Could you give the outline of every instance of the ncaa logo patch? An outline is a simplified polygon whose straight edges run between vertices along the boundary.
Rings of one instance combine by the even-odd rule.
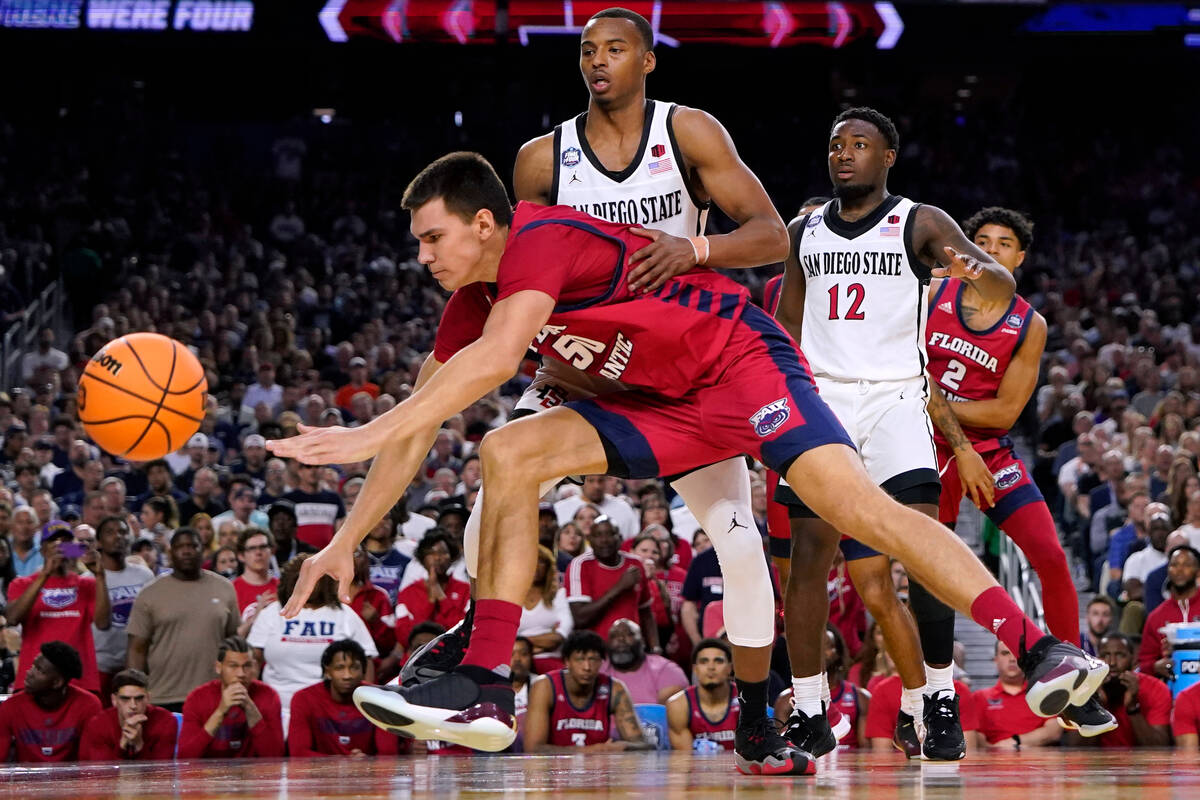
[[[59,588],[43,589],[41,592],[41,600],[47,607],[55,609],[61,609],[66,608],[74,604],[77,598],[77,589],[73,587]]]
[[[1010,314],[1007,318],[1005,323],[1008,327],[1019,328],[1021,327],[1023,321],[1021,316],[1017,314]]]
[[[581,160],[581,152],[579,148],[574,147],[570,147],[562,151],[561,156],[561,162],[563,166],[569,167],[573,167],[579,164]]]
[[[790,416],[790,410],[786,397],[763,406],[748,420],[754,427],[755,433],[761,437],[766,437],[778,430]]]
[[[1001,490],[1009,488],[1021,480],[1023,474],[1021,465],[1018,463],[1009,465],[997,472],[993,474],[996,489]]]
[[[813,213],[810,217],[806,225],[807,228],[814,228],[819,225],[822,219],[822,215],[819,213]]]

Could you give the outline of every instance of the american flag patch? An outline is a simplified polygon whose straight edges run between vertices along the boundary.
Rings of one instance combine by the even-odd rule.
[[[669,157],[647,163],[650,175],[657,175],[672,171],[673,167],[672,159]]]
[[[900,226],[883,226],[878,230],[881,237],[898,237],[900,234]]]

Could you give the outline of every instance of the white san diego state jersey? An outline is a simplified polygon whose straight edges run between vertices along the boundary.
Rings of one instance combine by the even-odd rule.
[[[613,222],[633,224],[663,231],[674,236],[689,237],[703,233],[708,204],[698,200],[685,172],[686,166],[676,143],[672,127],[675,104],[646,100],[644,128],[637,153],[627,167],[619,171],[608,171],[590,148],[585,135],[586,112],[557,126],[554,131],[555,160],[550,203],[569,205],[587,214]]]
[[[842,380],[892,381],[923,376],[926,362],[924,337],[927,314],[926,292],[931,272],[912,251],[912,232],[917,204],[900,196],[889,196],[874,213],[856,222],[846,222],[836,214],[837,199],[807,216],[797,246],[798,262],[807,284],[800,345],[815,375]]]

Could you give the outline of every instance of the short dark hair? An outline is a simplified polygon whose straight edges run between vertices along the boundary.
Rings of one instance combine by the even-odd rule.
[[[25,473],[31,473],[35,475],[40,475],[40,470],[33,464],[29,462],[21,462],[15,467],[14,476],[17,477]]]
[[[1114,615],[1117,614],[1118,607],[1115,601],[1105,593],[1098,593],[1086,604],[1085,609],[1090,607],[1091,605],[1100,604],[1106,605]]]
[[[367,657],[361,644],[352,639],[343,639],[331,643],[322,653],[320,662],[322,670],[329,667],[337,654],[345,653],[366,670]]]
[[[589,630],[574,630],[566,639],[562,647],[562,657],[564,662],[569,660],[572,655],[577,652],[582,653],[594,652],[599,654],[601,658],[607,657],[607,647],[604,641],[596,632]]]
[[[534,652],[534,647],[532,641],[528,638],[524,636],[517,636],[514,641],[514,644],[518,642],[524,643],[528,648],[531,655],[532,656]]]
[[[217,653],[217,661],[222,663],[227,653],[231,652],[236,653],[251,653],[250,646],[246,639],[238,635],[234,635],[225,638],[220,644]]]
[[[994,224],[1009,228],[1016,236],[1021,251],[1027,250],[1032,245],[1034,224],[1027,216],[1018,211],[996,206],[983,208],[963,222],[963,231],[971,241],[983,226],[989,224]]]
[[[169,518],[171,510],[171,506],[166,497],[156,496],[152,496],[144,501],[143,506],[147,507],[163,516],[164,522]]]
[[[175,530],[171,536],[170,541],[170,546],[173,547],[177,539],[183,536],[189,536],[194,538],[198,544],[202,545],[202,538],[197,530],[186,525]]]
[[[114,515],[109,515],[100,520],[96,527],[97,534],[101,533],[107,525],[116,524],[120,525],[123,533],[128,533],[129,528],[127,522],[121,517]]]
[[[418,563],[440,542],[446,545],[450,555],[451,561],[455,561],[459,558],[460,552],[458,547],[450,533],[440,528],[434,528],[425,534],[418,544],[414,555]]]
[[[890,118],[875,109],[863,106],[846,109],[836,116],[830,130],[846,120],[855,119],[867,122],[876,127],[885,139],[889,149],[899,150],[899,136],[897,128]]]
[[[1102,636],[1100,641],[1102,645],[1105,640],[1117,640],[1121,642],[1129,649],[1131,653],[1136,652],[1136,650],[1130,637],[1120,632],[1110,632]]]
[[[426,620],[414,626],[410,632],[406,644],[411,646],[412,641],[419,635],[424,634],[431,634],[436,637],[446,632],[445,626],[431,620]]]
[[[848,649],[843,635],[840,630],[833,624],[827,621],[826,632],[832,634],[834,638],[834,648],[837,655],[838,662],[841,667],[848,667]]]
[[[637,29],[645,50],[652,51],[656,42],[654,30],[647,19],[634,11],[620,7],[611,7],[597,13],[590,18],[589,22],[598,19],[623,19],[632,23]]]
[[[43,657],[52,664],[64,681],[68,683],[72,680],[80,679],[83,674],[83,669],[81,659],[77,650],[67,643],[55,640],[43,643],[40,647],[40,652]]]
[[[693,647],[691,662],[694,666],[697,662],[699,653],[705,649],[719,649],[724,653],[727,659],[732,663],[732,649],[728,642],[719,638],[709,637],[701,640]]]
[[[111,693],[116,694],[119,690],[125,686],[133,685],[144,689],[148,689],[148,676],[140,670],[134,669],[126,669],[117,673],[113,678],[111,684]]]
[[[825,196],[813,196],[808,198],[801,203],[801,208],[815,205],[822,206],[829,202],[832,198]]]
[[[171,474],[171,469],[168,462],[164,459],[153,459],[145,464],[145,472],[148,474],[150,470],[156,467],[161,467],[165,469]]]
[[[254,536],[262,535],[266,537],[267,543],[271,550],[275,550],[275,543],[273,535],[268,531],[258,527],[246,527],[239,533],[237,543],[237,552],[242,554],[245,550],[247,541]]]
[[[401,208],[413,212],[440,197],[449,211],[469,223],[480,209],[490,210],[499,226],[509,227],[512,222],[512,207],[503,183],[490,163],[481,155],[474,152],[460,151],[447,154],[428,165],[409,183],[402,196]]]

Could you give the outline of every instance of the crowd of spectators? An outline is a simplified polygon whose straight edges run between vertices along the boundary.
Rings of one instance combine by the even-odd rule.
[[[0,706],[0,734],[23,760],[125,758],[395,753],[409,747],[362,724],[348,699],[356,684],[393,679],[412,651],[463,617],[469,593],[461,539],[481,481],[475,449],[486,432],[504,423],[535,365],[447,422],[400,503],[370,532],[358,554],[350,604],[325,585],[293,621],[281,617],[302,560],[328,542],[361,492],[368,463],[315,467],[270,457],[264,443],[307,426],[361,425],[408,398],[446,298],[417,263],[396,198],[410,164],[374,140],[385,166],[340,160],[325,130],[302,126],[276,131],[252,180],[224,160],[229,141],[196,153],[99,125],[81,147],[4,125],[7,152],[49,152],[38,170],[6,161],[0,192],[0,323],[16,322],[35,290],[61,272],[74,309],[67,329],[44,328],[0,400],[0,580],[5,604],[0,683],[15,694]],[[1178,151],[1135,154],[1136,143],[1101,131],[1092,142],[1098,168],[1041,177],[1047,195],[1081,200],[1043,225],[1020,280],[1022,292],[1048,320],[1049,336],[1039,386],[1016,431],[1034,450],[1031,466],[1070,550],[1087,604],[1085,645],[1114,666],[1104,699],[1123,725],[1101,744],[1165,744],[1169,739],[1171,651],[1162,626],[1200,618],[1196,594],[1200,560],[1200,236],[1182,223],[1200,210],[1200,187],[1185,180]],[[668,704],[701,674],[718,676],[695,706],[723,703],[719,640],[723,627],[720,566],[705,533],[664,483],[590,476],[557,487],[539,507],[539,566],[525,601],[513,680],[528,696],[530,677],[566,669],[573,694],[610,680],[636,704]],[[180,451],[147,463],[127,462],[96,449],[76,420],[74,393],[86,358],[115,335],[156,330],[191,347],[206,370],[210,392],[200,429]],[[894,668],[840,564],[831,573],[830,683],[862,719],[845,744],[890,743]],[[969,175],[961,152],[952,158],[912,128],[929,120],[907,118],[901,160],[923,166],[911,193],[965,214],[983,205],[1022,200],[1011,178],[1017,154],[1001,145]],[[996,687],[959,690],[978,747],[1058,743],[1058,730],[1010,709],[1021,684],[1012,654],[998,646]],[[1196,749],[1197,690],[1175,698],[1175,740]],[[760,467],[753,475],[755,523],[765,533],[765,484]],[[33,702],[47,721],[43,734],[18,735]],[[770,269],[738,276],[757,289]],[[1121,200],[1127,216],[1114,218],[1104,200]],[[971,141],[996,143],[986,130],[971,129]],[[163,713],[183,715],[177,732]]]

